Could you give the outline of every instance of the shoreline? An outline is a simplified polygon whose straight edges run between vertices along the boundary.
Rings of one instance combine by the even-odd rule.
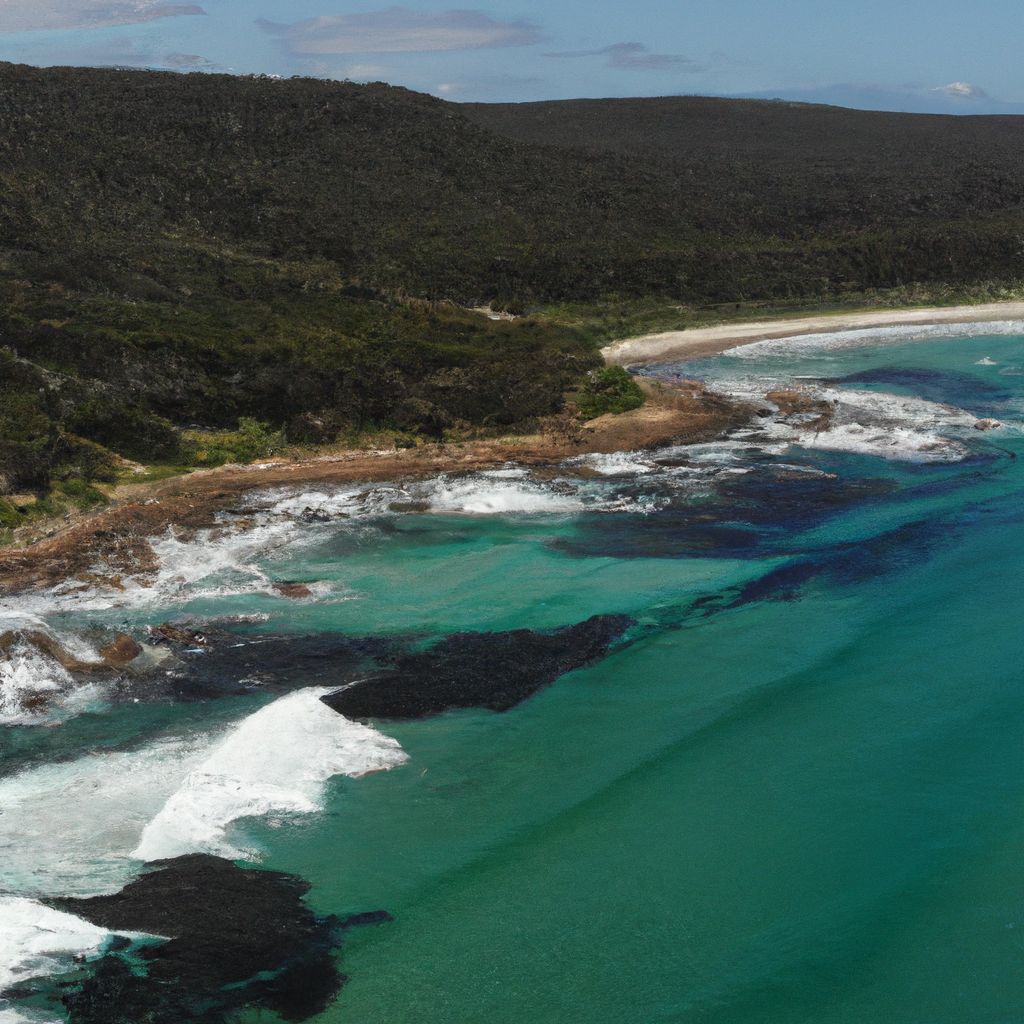
[[[1024,301],[1008,301],[984,304],[809,315],[787,318],[740,322],[646,335],[616,341],[600,350],[608,365],[635,366],[673,360],[693,359],[716,355],[727,350],[760,341],[863,329],[950,324],[964,324],[1024,320]]]
[[[83,589],[96,585],[119,588],[124,578],[145,578],[156,569],[156,559],[148,540],[174,528],[186,535],[218,526],[218,513],[237,508],[240,497],[255,491],[323,485],[417,479],[444,474],[463,474],[499,468],[509,463],[539,468],[556,466],[573,457],[709,441],[748,421],[753,409],[709,393],[697,382],[669,385],[658,382],[642,382],[648,401],[634,412],[600,417],[565,432],[426,445],[411,449],[344,451],[298,460],[222,466],[156,482],[125,484],[115,490],[107,507],[85,514],[21,545],[0,548],[0,600],[13,598],[24,592],[65,583],[80,583]]]
[[[710,393],[696,380],[676,383],[639,381],[647,396],[644,406],[630,413],[604,416],[574,428],[563,424],[552,433],[422,445],[412,449],[371,451],[360,449],[246,465],[228,465],[154,482],[119,485],[107,506],[55,524],[44,534],[22,535],[0,550],[0,601],[23,592],[64,583],[120,587],[122,578],[145,578],[157,567],[149,540],[174,527],[186,535],[217,526],[219,514],[236,507],[241,496],[262,490],[345,483],[369,483],[484,471],[512,463],[535,468],[554,467],[576,456],[655,448],[710,441],[749,421],[754,409]],[[1024,320],[1024,301],[816,315],[732,323],[618,340],[601,350],[607,364],[628,366],[705,357],[757,341],[870,328]]]

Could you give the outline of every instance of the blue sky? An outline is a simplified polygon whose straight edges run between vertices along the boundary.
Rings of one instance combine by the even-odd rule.
[[[835,2],[824,0],[620,0],[614,3],[601,0],[513,0],[454,8],[449,2],[359,3],[331,0],[0,0],[0,59],[33,64],[115,65],[382,80],[457,100],[514,101],[552,98],[692,94],[775,96],[883,109],[966,112],[1024,112],[1024,64],[1019,55],[1024,9],[1020,0],[926,0]]]

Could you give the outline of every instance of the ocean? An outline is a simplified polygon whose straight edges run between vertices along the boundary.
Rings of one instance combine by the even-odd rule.
[[[517,468],[421,481],[256,494],[212,533],[157,540],[158,577],[122,590],[65,588],[20,597],[0,610],[0,629],[46,629],[83,657],[123,630],[158,651],[149,674],[83,682],[25,643],[0,665],[0,994],[0,1021],[100,1020],[86,999],[66,999],[126,961],[152,1021],[172,1020],[194,996],[194,1019],[372,1024],[567,1024],[816,1024],[1010,1022],[1024,1020],[1024,587],[1024,325],[855,332],[752,344],[706,360],[643,369],[656,378],[694,377],[757,408],[749,427],[713,444],[577,459],[548,471]],[[154,928],[99,925],[54,899],[115,894],[155,862],[197,853],[300,880],[317,921],[387,911],[334,932],[329,956],[304,960],[306,995],[330,967],[334,980],[303,1006],[255,987],[224,1001],[178,974],[174,1005],[144,976]],[[154,644],[147,628],[170,622],[188,633],[178,644]],[[803,397],[788,415],[764,395],[796,391]],[[321,699],[342,690],[340,705],[382,710],[347,717]],[[298,600],[274,589],[283,580],[309,588]],[[499,709],[479,697],[497,687],[509,695]]]

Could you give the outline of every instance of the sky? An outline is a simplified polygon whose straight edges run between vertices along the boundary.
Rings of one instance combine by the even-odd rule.
[[[458,101],[519,101],[587,97],[701,94],[793,99],[874,109],[962,113],[1024,113],[1024,64],[1019,53],[1024,27],[1024,4],[1019,0],[904,0],[897,6],[890,0],[511,0],[452,8],[453,0],[355,3],[335,0],[0,0],[0,60],[39,65],[110,65],[243,74],[304,75],[361,81],[385,81]]]

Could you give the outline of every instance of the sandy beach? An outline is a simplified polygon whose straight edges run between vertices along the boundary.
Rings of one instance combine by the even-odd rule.
[[[607,363],[624,366],[707,356],[756,341],[840,331],[913,325],[924,326],[935,324],[972,323],[1024,320],[1024,302],[1013,301],[986,304],[817,315],[734,323],[647,335],[617,341],[601,350]]]

